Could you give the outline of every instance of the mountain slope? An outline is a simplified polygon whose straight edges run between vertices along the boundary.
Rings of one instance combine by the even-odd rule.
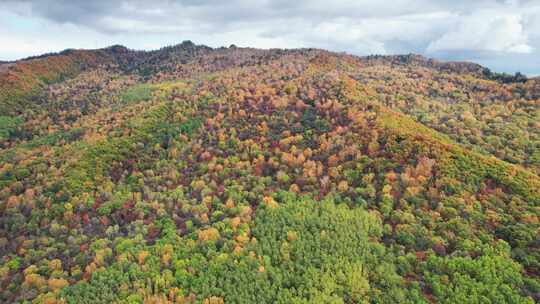
[[[453,303],[471,300],[495,303],[531,303],[540,299],[539,228],[540,180],[535,162],[529,161],[537,146],[538,99],[532,81],[504,84],[487,78],[481,66],[461,63],[441,63],[415,56],[361,58],[318,50],[259,50],[232,47],[213,49],[188,43],[148,53],[140,52],[129,68],[90,67],[68,80],[42,87],[40,110],[30,109],[16,119],[0,153],[0,236],[2,301],[89,303],[123,302],[132,303],[359,303]],[[500,125],[513,127],[530,142],[516,143],[514,150],[525,158],[510,163],[500,155],[500,147],[488,148],[490,142],[470,141],[466,131],[480,129],[503,141],[507,138]],[[448,120],[460,120],[462,113],[445,120],[457,105],[477,108],[452,128],[445,127]],[[487,107],[501,119],[494,124],[480,113]],[[503,90],[517,90],[520,94],[500,99]],[[470,115],[478,122],[469,125]],[[508,106],[515,112],[504,114]]]

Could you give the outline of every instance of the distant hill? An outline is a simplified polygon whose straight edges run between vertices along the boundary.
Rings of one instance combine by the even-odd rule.
[[[361,57],[315,49],[212,48],[188,41],[153,51],[135,51],[119,45],[97,50],[71,50],[0,64],[0,290],[0,302],[13,303],[464,303],[534,303],[540,301],[540,208],[540,82],[522,75],[496,74],[475,63],[438,61],[414,54]]]

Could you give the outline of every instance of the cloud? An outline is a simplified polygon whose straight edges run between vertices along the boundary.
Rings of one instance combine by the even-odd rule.
[[[528,35],[525,31],[522,22],[521,14],[504,12],[496,10],[482,10],[460,18],[456,21],[457,25],[446,33],[440,38],[430,43],[427,48],[428,53],[440,51],[461,50],[472,50],[502,52],[523,53],[531,53],[534,49],[529,43]]]
[[[113,1],[109,0],[78,1],[74,0],[0,0],[0,27],[4,16],[16,17],[19,22],[4,22],[4,31],[0,30],[0,45],[4,45],[2,40],[12,42],[11,51],[0,47],[0,57],[15,53],[17,49],[24,49],[21,54],[27,55],[33,45],[27,41],[36,41],[36,53],[44,48],[55,50],[68,47],[86,47],[90,44],[119,43],[135,48],[171,44],[187,39],[212,46],[235,44],[241,46],[264,47],[316,47],[362,55],[370,54],[417,53],[444,59],[473,59],[490,63],[493,68],[511,71],[516,64],[503,59],[499,65],[495,59],[514,58],[516,54],[540,55],[540,1],[460,0],[403,0],[385,1],[363,0],[334,0],[331,4],[325,0],[156,0],[152,1],[134,0]],[[39,23],[44,30],[33,30],[26,28],[28,23]],[[540,74],[540,63],[536,67]],[[16,42],[22,39],[28,43]]]

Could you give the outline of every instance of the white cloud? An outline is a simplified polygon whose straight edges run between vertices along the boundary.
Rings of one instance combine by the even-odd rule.
[[[16,15],[4,11],[0,11],[0,60],[13,60],[25,57],[60,51],[69,48],[97,48],[112,45],[116,41],[114,37],[102,34],[90,29],[70,24],[58,24],[45,20]]]
[[[517,45],[511,46],[508,50],[509,52],[520,53],[530,53],[534,50],[530,45],[526,44],[519,44]]]
[[[518,13],[500,11],[491,9],[478,11],[456,19],[457,26],[446,33],[440,38],[430,43],[427,48],[428,53],[441,51],[462,50],[494,51],[495,52],[508,52],[529,53],[533,51],[533,47],[529,43],[528,36],[523,27],[521,15]]]

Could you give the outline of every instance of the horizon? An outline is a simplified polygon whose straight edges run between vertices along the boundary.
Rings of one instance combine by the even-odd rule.
[[[530,76],[540,75],[540,3],[536,1],[505,0],[455,1],[400,0],[389,4],[366,0],[357,2],[337,1],[330,8],[322,1],[300,1],[293,3],[282,1],[260,1],[256,3],[236,0],[224,4],[213,0],[181,1],[158,1],[150,5],[138,0],[112,1],[97,0],[90,3],[84,1],[7,0],[0,2],[0,61],[11,61],[72,48],[81,49],[96,49],[118,44],[137,50],[152,50],[184,40],[189,40],[215,48],[232,44],[262,49],[279,48],[316,48],[360,56],[375,55],[396,55],[413,53],[443,61],[463,61],[477,63],[495,72],[520,73]]]

